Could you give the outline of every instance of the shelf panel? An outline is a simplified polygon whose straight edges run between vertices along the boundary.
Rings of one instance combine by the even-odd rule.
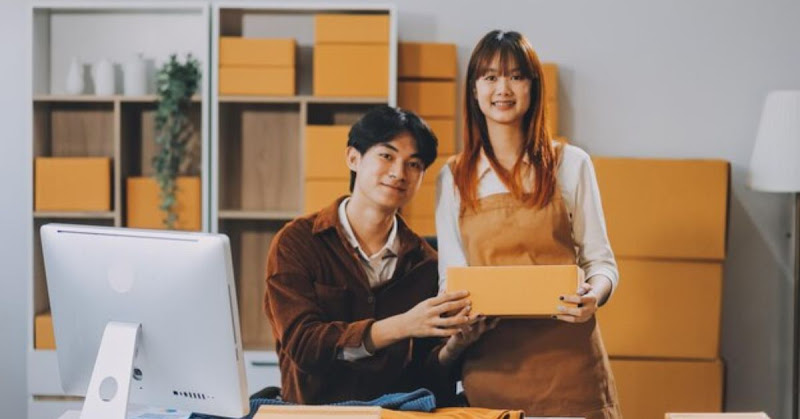
[[[254,96],[239,95],[235,96],[219,96],[219,103],[313,103],[330,103],[334,104],[338,103],[347,104],[384,104],[388,103],[388,99],[379,97],[323,97],[303,95],[291,96]]]
[[[102,212],[55,211],[34,211],[34,218],[43,219],[49,218],[68,219],[85,219],[89,220],[94,219],[112,219],[116,216],[114,211]]]
[[[33,95],[33,102],[87,102],[91,103],[95,102],[108,103],[120,102],[121,103],[128,103],[155,102],[159,97],[155,95],[132,96],[118,95],[107,96],[87,95]],[[198,95],[192,96],[192,102],[199,102],[203,99]]]
[[[301,215],[300,211],[273,211],[229,210],[219,210],[219,219],[238,220],[275,220],[279,221],[284,220],[291,220]]]

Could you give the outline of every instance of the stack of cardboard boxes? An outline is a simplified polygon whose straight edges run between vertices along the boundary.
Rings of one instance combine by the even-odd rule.
[[[421,186],[413,200],[403,208],[403,214],[410,227],[419,234],[425,236],[435,236],[435,197],[436,179],[439,172],[450,156],[457,152],[456,129],[457,54],[455,44],[431,43],[400,43],[398,49],[398,106],[414,112],[424,119],[438,138],[438,158],[427,170]]]
[[[341,97],[346,104],[347,98],[358,97],[388,98],[389,86],[389,16],[384,14],[375,15],[320,14],[315,16],[315,38],[313,68],[313,91],[315,96],[326,97]],[[345,163],[345,152],[350,125],[305,125],[304,130],[304,213],[311,213],[324,207],[340,196],[349,193],[349,171]]]
[[[610,356],[624,416],[646,419],[662,418],[666,412],[719,412],[722,406],[723,384],[723,365],[719,357],[722,284],[726,240],[730,168],[728,162],[708,160],[666,160],[607,158],[594,158],[610,241],[619,265],[620,284],[609,303],[598,312],[603,337]]]
[[[296,43],[294,39],[226,37],[221,37],[219,47],[219,94],[224,95],[266,95],[289,96],[295,95],[296,89],[295,75]]]

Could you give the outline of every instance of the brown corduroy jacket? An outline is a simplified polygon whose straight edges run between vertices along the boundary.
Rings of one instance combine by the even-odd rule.
[[[265,309],[271,323],[280,365],[283,397],[286,401],[305,404],[322,404],[348,400],[369,400],[388,393],[411,391],[423,387],[436,393],[438,404],[448,404],[454,395],[455,384],[438,362],[438,352],[444,342],[440,339],[406,339],[378,351],[372,356],[352,362],[338,359],[341,349],[347,347],[356,348],[362,345],[366,333],[373,322],[407,311],[421,301],[438,293],[437,257],[434,250],[398,217],[398,236],[400,247],[396,269],[393,276],[388,282],[373,290],[353,248],[346,239],[338,217],[338,206],[344,196],[320,212],[294,220],[281,229],[272,241],[268,256],[266,279]]]

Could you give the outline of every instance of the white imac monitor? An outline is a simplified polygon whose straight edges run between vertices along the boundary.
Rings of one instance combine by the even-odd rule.
[[[81,418],[124,419],[128,402],[156,407],[166,407],[219,416],[238,417],[246,415],[249,409],[229,240],[225,235],[56,224],[48,224],[40,228],[46,275],[55,333],[58,362],[63,389],[70,395],[86,395]]]

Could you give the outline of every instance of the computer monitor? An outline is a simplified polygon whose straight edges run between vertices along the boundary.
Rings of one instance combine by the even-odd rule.
[[[40,229],[48,290],[54,326],[58,362],[62,385],[67,394],[86,396],[81,417],[124,418],[128,402],[157,407],[167,407],[219,416],[238,417],[246,415],[249,409],[229,240],[226,235],[59,224],[46,224]]]

